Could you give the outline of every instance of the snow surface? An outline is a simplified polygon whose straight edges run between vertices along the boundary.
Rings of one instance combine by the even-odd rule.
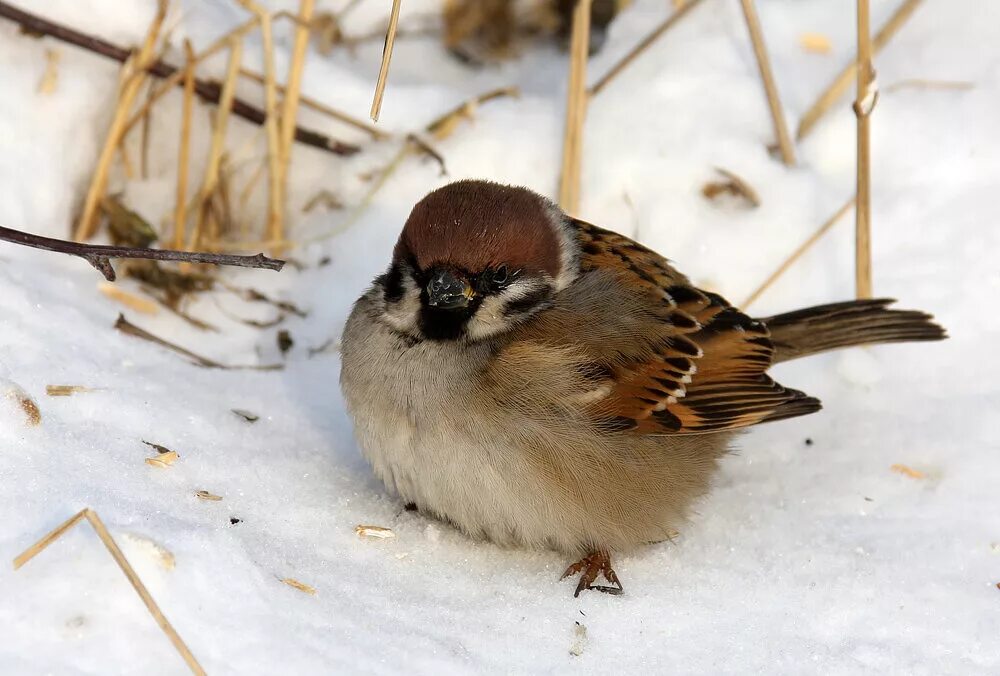
[[[927,1],[876,62],[883,91],[873,122],[875,289],[937,315],[953,336],[945,343],[855,350],[778,368],[780,380],[824,399],[821,414],[755,429],[725,461],[713,491],[676,543],[653,546],[616,559],[626,595],[571,594],[571,583],[556,581],[568,561],[554,553],[512,551],[477,542],[403,508],[372,476],[354,444],[339,392],[336,352],[309,357],[307,350],[338,334],[353,300],[387,263],[392,244],[414,200],[447,180],[473,176],[520,183],[553,195],[558,174],[566,58],[554,48],[536,47],[504,66],[471,71],[443,55],[434,37],[399,41],[380,124],[394,132],[415,129],[466,98],[496,86],[521,85],[521,99],[491,101],[438,148],[447,160],[448,179],[431,162],[409,159],[358,223],[339,236],[295,251],[306,270],[226,272],[226,279],[299,303],[310,315],[285,321],[296,342],[281,373],[205,370],[111,328],[121,307],[95,291],[99,275],[80,260],[0,244],[0,391],[21,387],[41,406],[42,425],[30,428],[15,400],[0,395],[0,558],[8,561],[77,510],[90,505],[103,518],[174,625],[210,673],[264,674],[501,672],[514,673],[1000,673],[1000,422],[998,205],[1000,68],[1000,4],[978,0]],[[854,121],[846,99],[797,150],[802,164],[789,170],[766,153],[772,130],[737,2],[707,1],[594,101],[587,120],[581,215],[660,249],[696,280],[739,302],[853,191]],[[19,571],[0,565],[0,674],[186,673],[183,664],[90,529],[81,525]],[[63,46],[57,91],[36,93],[50,41],[31,40],[0,21],[0,224],[63,236],[80,201],[107,124],[117,70],[99,58]],[[853,4],[842,0],[763,0],[758,4],[787,113],[792,125],[854,50]],[[125,315],[144,328],[230,364],[278,362],[274,329],[252,330],[222,313],[269,320],[275,311],[221,292],[200,297],[189,310],[219,326],[220,333],[201,333],[172,316]],[[343,211],[299,213],[304,199],[324,187],[354,205],[368,186],[358,175],[386,164],[397,145],[386,141],[345,162],[296,146],[290,192],[299,233],[323,234],[346,217]],[[761,314],[850,297],[853,291],[850,216],[752,308]],[[349,54],[310,57],[303,91],[363,117],[369,105],[382,43],[376,40]],[[51,0],[33,9],[118,42],[138,42],[153,12],[153,1]],[[173,93],[156,115],[151,179],[111,185],[154,221],[172,205],[179,97]],[[173,59],[183,37],[203,46],[244,16],[229,2],[188,0],[173,21]],[[590,63],[593,79],[665,15],[663,0],[640,0],[612,26],[608,47]],[[764,204],[754,212],[707,203],[698,193],[717,165],[739,173],[759,190]],[[371,30],[388,12],[389,0],[362,4],[350,22],[351,31]],[[169,470],[143,464],[153,453],[141,440],[164,444],[182,456]],[[884,88],[912,78],[972,82],[973,89]],[[831,55],[803,53],[797,37],[808,30],[829,35]],[[436,2],[407,0],[401,24],[419,23]],[[101,389],[64,398],[46,397],[46,384],[83,385]],[[394,539],[361,539],[353,530],[358,523],[391,527]],[[349,139],[361,138],[306,110],[301,120]],[[873,25],[879,25],[897,3],[873,2]],[[255,139],[256,129],[234,122],[232,139]],[[290,576],[317,589],[311,596],[281,583]],[[918,480],[889,469],[899,462],[925,474]],[[156,546],[174,553],[176,568],[163,567]],[[230,412],[235,407],[261,415],[252,425]],[[224,497],[215,503],[193,497],[199,489]]]

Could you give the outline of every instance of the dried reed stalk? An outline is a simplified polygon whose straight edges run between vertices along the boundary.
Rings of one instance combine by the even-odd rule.
[[[775,133],[783,162],[790,167],[796,164],[795,155],[771,66],[754,0],[741,0],[742,7],[771,114]]]
[[[857,97],[853,107],[857,120],[857,196],[855,250],[855,262],[856,296],[862,299],[872,298],[871,246],[870,161],[870,115],[877,101],[878,92],[872,60],[872,49],[869,18],[869,0],[857,0]]]
[[[285,249],[283,214],[284,202],[282,193],[281,146],[275,78],[274,53],[272,17],[253,0],[237,0],[241,5],[257,15],[261,31],[263,46],[265,88],[265,108],[266,114],[265,129],[267,137],[268,180],[268,215],[266,229],[266,239],[273,243],[272,251],[279,255]]]
[[[145,69],[153,58],[155,45],[167,11],[167,0],[159,0],[157,10],[141,48],[123,67],[124,71],[134,73],[134,77],[126,77],[106,138],[88,189],[81,214],[74,233],[74,239],[80,241],[90,238],[96,229],[98,208],[106,189],[108,177],[115,152],[128,129],[127,119],[133,102],[141,87],[145,76]]]
[[[591,9],[592,0],[577,0],[573,11],[570,50],[570,63],[563,145],[562,163],[559,187],[559,202],[563,210],[573,216],[579,209],[583,135],[587,104],[586,79],[586,69],[589,49]]]
[[[379,129],[373,125],[304,95],[300,94],[299,99],[300,105],[325,115],[359,130],[378,140],[389,138],[390,134]],[[246,68],[241,68],[239,72],[240,76],[263,85],[265,81],[264,75]],[[286,91],[285,86],[280,83],[276,83],[276,88],[278,92],[284,95]]]
[[[208,161],[202,187],[199,194],[196,223],[190,244],[190,249],[198,249],[205,234],[206,223],[211,214],[211,201],[219,182],[219,171],[225,140],[231,106],[235,93],[238,72],[242,59],[242,37],[234,36],[231,40],[228,66],[215,119]],[[217,233],[213,233],[213,239],[217,239]]]
[[[591,97],[595,96],[601,91],[616,77],[639,56],[645,51],[658,39],[704,0],[691,0],[676,8],[672,14],[637,45],[608,70],[608,72],[589,88],[587,93]]]
[[[828,231],[840,220],[855,203],[853,196],[842,206],[806,240],[786,258],[776,270],[751,294],[740,305],[741,309],[745,309],[754,302],[769,288]]]
[[[173,248],[182,251],[185,247],[187,204],[187,194],[190,158],[190,143],[194,98],[194,60],[195,56],[190,41],[185,40],[184,45],[185,57],[184,80],[178,162],[174,215]]]
[[[285,88],[281,121],[281,162],[282,184],[286,185],[288,168],[294,136],[296,115],[299,103],[302,75],[310,34],[309,28],[314,9],[314,0],[300,0],[291,59]]]
[[[110,534],[107,528],[94,510],[85,508],[55,529],[14,559],[14,570],[18,569],[33,558],[83,519],[87,520],[95,530],[98,536],[141,599],[149,612],[184,660],[191,672],[200,676],[206,673],[185,643],[163,613]]]
[[[373,121],[377,121],[380,113],[392,54],[397,31],[398,20],[402,0],[393,0],[393,4],[383,50],[382,60],[374,97],[370,112],[370,116]]]
[[[820,95],[816,101],[801,118],[796,134],[797,140],[802,140],[815,126],[818,122],[841,97],[845,94],[857,75],[857,61],[846,66]],[[877,54],[890,40],[907,21],[923,0],[905,0],[896,11],[877,33],[872,40],[871,45],[872,53]]]

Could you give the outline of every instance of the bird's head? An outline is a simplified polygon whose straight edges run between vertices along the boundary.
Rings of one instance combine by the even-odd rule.
[[[549,200],[527,189],[488,182],[467,180],[453,183],[433,191],[415,205],[396,244],[390,269],[379,280],[385,302],[384,319],[396,330],[420,339],[476,341],[493,336],[516,326],[549,305],[555,294],[572,282],[578,271],[577,250],[565,214]]]

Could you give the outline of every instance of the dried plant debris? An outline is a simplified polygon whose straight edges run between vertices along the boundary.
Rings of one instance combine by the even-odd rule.
[[[223,499],[221,496],[213,494],[207,491],[203,490],[195,491],[195,495],[198,499],[206,501],[222,501]]]
[[[826,35],[816,32],[806,32],[799,35],[799,43],[802,49],[807,52],[819,54],[828,54],[832,52],[832,44],[830,40]]]
[[[339,352],[340,348],[340,340],[335,337],[331,337],[319,346],[308,349],[308,355],[310,358],[319,354],[330,352]]]
[[[146,458],[145,463],[151,466],[161,468],[166,468],[174,464],[179,457],[177,453],[172,451],[154,457]]]
[[[284,357],[295,344],[290,332],[286,329],[282,329],[277,333],[276,340],[279,350]]]
[[[114,245],[141,248],[149,248],[158,238],[155,229],[137,213],[125,206],[118,196],[105,196],[100,203],[100,209],[107,221],[108,229],[111,240]]]
[[[243,520],[239,518],[235,517],[230,517],[229,521],[231,526],[232,525],[237,525],[243,522]]]
[[[156,315],[159,311],[159,305],[153,300],[136,295],[127,291],[113,283],[105,281],[98,284],[98,290],[107,297],[135,311],[149,315]]]
[[[135,546],[144,550],[144,553],[154,560],[166,570],[171,570],[175,568],[176,562],[176,558],[174,554],[160,544],[145,536],[132,533],[123,533],[121,536],[123,540],[130,543]]]
[[[312,595],[316,595],[317,591],[315,588],[292,578],[283,578],[279,581],[299,591]]]
[[[260,418],[260,416],[251,412],[241,409],[231,409],[232,412],[242,418],[249,423],[253,423],[257,422]]]
[[[924,479],[928,476],[923,472],[906,465],[897,463],[893,465],[889,468],[893,471],[913,479]]]
[[[26,391],[14,382],[8,380],[6,381],[0,381],[0,385],[4,386],[6,398],[15,401],[22,410],[26,416],[26,421],[29,426],[36,426],[40,425],[42,419],[40,410],[38,406]]]
[[[569,651],[572,656],[578,657],[583,653],[587,640],[587,630],[586,626],[577,621],[578,622],[574,622],[574,641]]]
[[[359,525],[355,527],[355,531],[359,536],[383,539],[395,538],[396,536],[394,532],[389,528],[379,526],[367,525]]]
[[[37,87],[37,93],[47,95],[55,92],[58,84],[59,69],[59,65],[61,58],[61,52],[56,49],[46,49],[45,54],[46,60],[45,69]]]
[[[77,393],[86,393],[95,391],[95,389],[77,385],[46,385],[46,393],[48,396],[59,397],[67,397]]]
[[[730,171],[720,168],[715,168],[724,180],[708,182],[702,187],[702,194],[711,201],[716,201],[723,197],[735,198],[743,206],[749,208],[756,208],[760,206],[761,202],[759,195],[745,180]]]
[[[295,305],[292,302],[273,299],[258,290],[251,288],[243,288],[228,286],[228,284],[225,288],[239,297],[248,302],[254,302],[265,303],[284,311],[302,318],[306,318],[309,314]]]
[[[120,314],[115,325],[116,329],[126,334],[154,343],[172,351],[188,359],[195,365],[205,368],[225,370],[250,370],[269,371],[280,370],[285,366],[281,364],[259,365],[225,365],[210,359],[201,356],[161,338],[131,323]]]
[[[158,454],[162,454],[173,453],[170,449],[162,445],[142,440],[142,443],[154,449]]]
[[[308,200],[302,208],[302,212],[307,214],[314,210],[317,206],[322,206],[327,210],[338,210],[344,208],[343,202],[333,193],[325,189],[319,191]]]

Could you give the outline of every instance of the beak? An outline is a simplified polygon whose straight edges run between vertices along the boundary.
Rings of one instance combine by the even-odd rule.
[[[447,270],[440,270],[435,272],[427,286],[429,305],[436,308],[445,309],[453,309],[466,307],[474,292],[467,280],[461,279]]]

